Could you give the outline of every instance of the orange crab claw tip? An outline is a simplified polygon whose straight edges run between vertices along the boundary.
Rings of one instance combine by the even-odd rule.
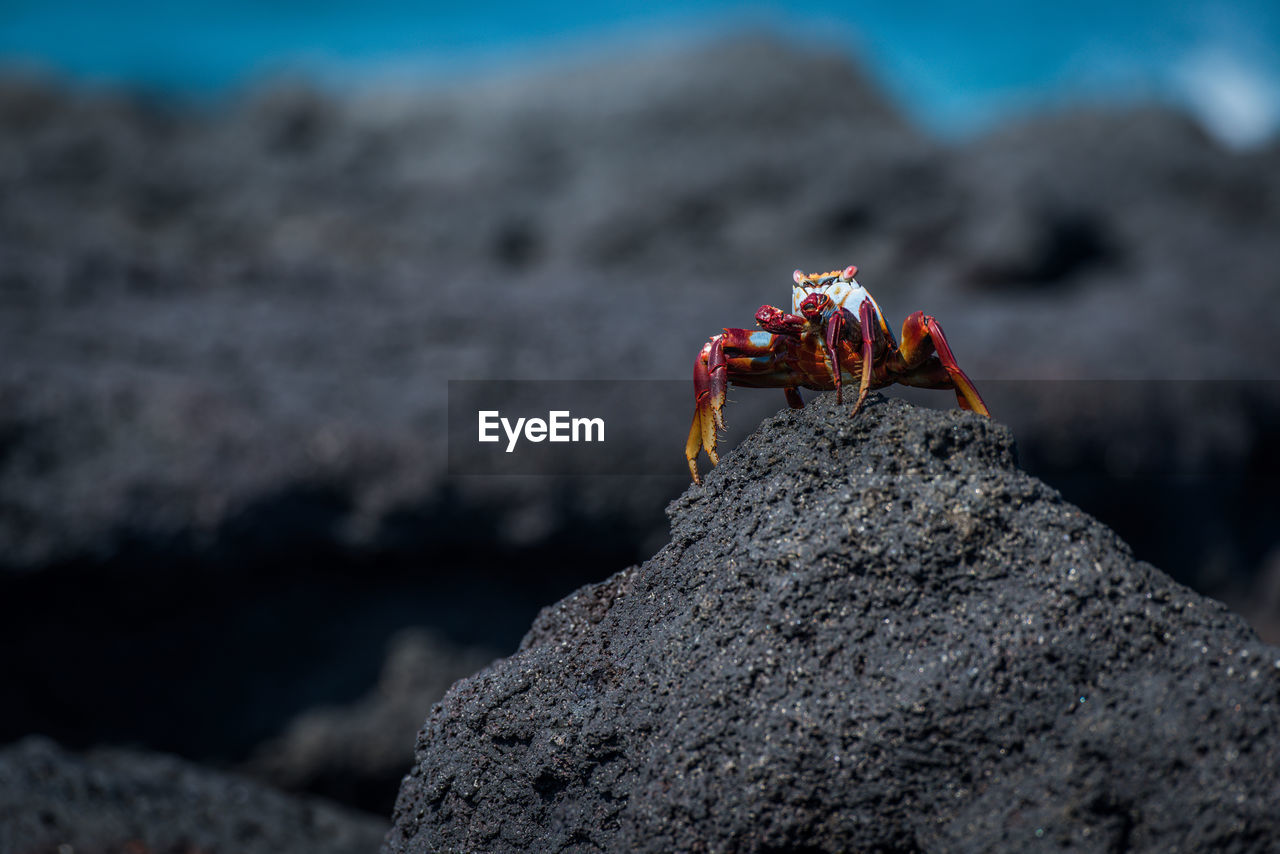
[[[851,280],[856,276],[858,269],[855,265],[849,265],[842,271],[841,278],[845,280]]]

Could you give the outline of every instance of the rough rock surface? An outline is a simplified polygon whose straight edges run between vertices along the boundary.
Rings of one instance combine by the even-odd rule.
[[[921,308],[942,320],[960,360],[1019,439],[1023,462],[1122,533],[1140,555],[1207,592],[1238,588],[1253,619],[1280,640],[1279,409],[1279,366],[1280,144],[1242,153],[1221,149],[1186,117],[1164,109],[1098,109],[1039,116],[953,146],[914,130],[840,49],[751,37],[681,51],[604,57],[590,67],[534,68],[416,91],[324,92],[300,82],[266,85],[220,104],[194,107],[0,74],[0,661],[5,662],[0,743],[40,731],[73,748],[126,743],[235,766],[313,707],[348,707],[373,690],[389,639],[404,626],[427,625],[452,643],[512,650],[537,609],[609,568],[641,560],[666,540],[662,507],[687,484],[678,453],[688,424],[690,357],[722,325],[749,325],[759,303],[787,300],[791,270],[857,264],[892,323]],[[636,395],[637,465],[675,477],[449,478],[444,461],[446,378],[671,378],[679,400],[667,407]],[[320,788],[361,740],[350,716],[349,748],[321,739],[292,741],[273,778]],[[777,392],[741,392],[728,415],[732,427],[747,428],[780,404]],[[1271,566],[1268,584],[1250,584],[1257,566]],[[1009,392],[996,379],[1032,380]]]
[[[543,612],[517,654],[454,686],[419,734],[417,764],[402,789],[384,851],[1024,851],[1034,844],[1074,850],[1266,851],[1280,836],[1280,650],[1261,643],[1241,618],[1138,560],[1114,533],[1017,468],[1012,434],[998,424],[961,411],[933,412],[874,396],[856,420],[826,395],[805,410],[777,414],[670,507],[672,542],[645,564],[588,587]]]
[[[66,752],[47,739],[32,737],[0,750],[0,850],[8,854],[183,854],[284,854],[353,854],[375,850],[386,824],[381,820],[316,799],[286,795],[247,780],[203,769],[169,756],[121,750],[99,750],[82,757]]]

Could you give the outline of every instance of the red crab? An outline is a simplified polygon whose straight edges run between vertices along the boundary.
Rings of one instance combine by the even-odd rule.
[[[694,482],[701,483],[696,461],[700,450],[705,450],[713,465],[718,464],[717,431],[724,429],[722,410],[728,385],[783,388],[789,406],[800,409],[804,405],[797,388],[837,391],[837,403],[842,402],[842,383],[857,382],[860,390],[850,416],[857,414],[869,390],[897,383],[923,388],[955,390],[960,407],[987,416],[991,415],[974,385],[958,365],[937,320],[917,310],[903,322],[901,346],[894,339],[874,298],[854,279],[857,268],[851,265],[843,270],[812,274],[795,271],[791,314],[765,304],[754,315],[760,330],[726,328],[703,345],[694,366],[696,406],[686,446],[686,457]]]

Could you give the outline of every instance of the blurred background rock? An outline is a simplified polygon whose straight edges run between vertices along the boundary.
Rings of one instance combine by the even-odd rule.
[[[663,506],[688,485],[679,456],[692,406],[634,401],[649,443],[626,451],[652,463],[653,477],[451,477],[444,452],[447,379],[667,379],[684,385],[699,345],[723,326],[747,326],[760,303],[786,304],[792,271],[857,266],[894,326],[916,308],[936,315],[997,416],[1014,426],[1024,465],[1121,533],[1141,557],[1240,610],[1271,643],[1279,642],[1280,304],[1280,16],[1270,4],[1063,4],[1031,13],[1010,2],[912,12],[830,4],[745,13],[737,5],[538,10],[503,4],[427,10],[394,1],[260,10],[246,3],[95,9],[62,0],[0,13],[0,485],[0,652],[5,664],[0,743],[38,732],[74,749],[116,744],[167,751],[386,814],[425,711],[453,680],[512,650],[539,607],[646,556],[667,537]],[[727,415],[738,436],[783,402],[780,393],[741,391]],[[914,403],[951,407],[949,393],[910,393]]]

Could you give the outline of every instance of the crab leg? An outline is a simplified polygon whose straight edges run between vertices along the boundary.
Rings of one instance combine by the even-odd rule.
[[[699,450],[705,448],[713,464],[719,464],[716,449],[716,428],[723,428],[722,410],[727,386],[727,367],[724,356],[722,335],[717,335],[704,345],[695,360],[694,374],[695,408],[690,431],[686,445],[686,457],[695,482],[699,482],[695,461]]]
[[[840,342],[847,337],[860,335],[859,323],[846,309],[838,308],[828,318],[825,329],[824,343],[831,366],[832,380],[835,388],[837,404],[842,403],[842,367],[840,357]]]
[[[959,366],[940,325],[935,318],[918,311],[905,319],[902,330],[902,341],[898,354],[906,370],[901,380],[904,384],[933,388],[953,388],[960,407],[990,417],[990,412],[973,383]],[[936,353],[937,359],[945,373],[940,376],[928,370],[927,361]]]
[[[767,305],[762,305],[755,315],[756,323],[766,331],[774,333],[781,333],[800,334],[807,330],[810,322],[803,316],[788,313],[775,307]]]
[[[796,359],[796,336],[744,329],[725,329],[723,333],[714,337],[704,345],[695,361],[694,378],[696,405],[686,447],[686,459],[695,483],[701,482],[696,463],[699,452],[705,450],[713,465],[718,464],[717,431],[725,429],[722,413],[729,377],[737,384],[755,387],[783,387],[791,406],[804,406],[795,387],[810,383],[809,379],[792,367]]]
[[[870,300],[864,300],[859,307],[859,317],[861,329],[861,345],[862,367],[858,397],[852,410],[851,417],[857,414],[863,404],[871,386],[877,341],[883,346],[883,334],[877,321],[876,310]],[[836,401],[839,402],[839,394]]]
[[[770,305],[762,305],[755,316],[758,325],[766,331],[774,333],[802,334],[810,329],[810,321],[803,316],[789,313]],[[828,354],[833,367],[833,377],[839,399],[841,384],[838,341],[844,334],[843,319],[838,312],[829,322],[827,330],[827,342]],[[797,387],[791,386],[784,389],[787,402],[790,408],[797,409],[805,408]]]

